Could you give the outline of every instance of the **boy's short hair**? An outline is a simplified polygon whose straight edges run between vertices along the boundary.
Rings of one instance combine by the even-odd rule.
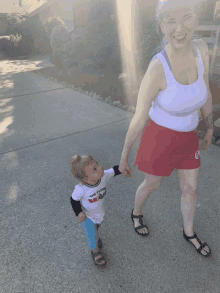
[[[85,167],[91,164],[91,163],[97,161],[90,155],[83,155],[85,156],[74,155],[71,159],[71,172],[74,178],[78,179],[81,183],[84,183],[83,179],[86,178]]]

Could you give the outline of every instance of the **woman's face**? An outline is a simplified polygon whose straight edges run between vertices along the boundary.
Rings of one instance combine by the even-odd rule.
[[[166,11],[160,24],[161,30],[162,30],[171,46],[172,46],[176,49],[180,49],[186,46],[190,41],[195,31],[196,27],[198,23],[198,17],[193,6],[184,6],[186,7],[181,7],[171,8]]]

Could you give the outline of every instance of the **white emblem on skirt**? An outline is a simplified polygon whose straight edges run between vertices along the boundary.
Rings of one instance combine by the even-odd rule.
[[[195,158],[198,159],[199,159],[200,155],[200,151],[198,149],[195,154]]]

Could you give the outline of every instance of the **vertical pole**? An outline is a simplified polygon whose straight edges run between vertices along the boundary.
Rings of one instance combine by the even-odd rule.
[[[214,63],[216,56],[216,54],[218,46],[218,41],[220,32],[219,28],[216,32],[216,35],[214,45],[213,51],[211,64],[210,69],[210,76],[212,76],[213,72]]]
[[[136,41],[137,37],[136,26],[136,0],[127,0],[126,5],[124,5],[124,2],[120,0],[116,0],[117,7],[118,30],[120,41],[121,55],[123,67],[123,72],[127,74],[128,78],[128,81],[125,86],[126,95],[129,100],[130,104],[135,103],[132,98],[132,90],[136,82],[136,60],[135,56],[136,50]]]
[[[19,6],[22,6],[22,0],[19,0]]]
[[[72,11],[73,19],[74,29],[75,29],[77,25],[76,20],[76,14],[74,4],[72,4]]]
[[[132,105],[136,105],[137,100],[138,88],[137,89],[139,77],[140,72],[139,67],[139,55],[140,51],[139,40],[139,34],[140,34],[138,18],[139,20],[139,11],[138,6],[139,8],[139,2],[136,0],[132,0],[131,5],[131,45],[132,43],[131,50],[131,56],[132,64],[131,77],[130,75],[131,81],[131,95]]]

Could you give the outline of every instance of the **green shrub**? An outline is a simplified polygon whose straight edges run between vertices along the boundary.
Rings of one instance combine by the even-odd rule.
[[[46,20],[44,23],[45,31],[48,33],[49,37],[54,27],[59,26],[61,25],[66,27],[65,23],[60,17],[54,16],[55,17],[51,17],[47,19]]]
[[[69,33],[67,31],[65,26],[61,25],[54,27],[51,33],[50,39],[50,43],[52,50],[53,48],[53,52],[55,51],[59,51],[61,50],[61,46],[71,41],[71,37]]]
[[[87,73],[91,74],[95,71],[93,69],[95,65],[93,61],[89,59],[85,59],[81,61],[80,61],[78,65],[78,69],[80,73]]]
[[[68,70],[68,75],[69,77],[73,77],[75,73],[76,75],[78,72],[78,68],[74,66],[72,67]]]
[[[16,57],[24,55],[28,55],[30,53],[30,49],[26,46],[25,48],[23,44],[22,45],[22,40],[20,36],[11,36],[13,35],[9,36],[0,37],[0,50],[3,55],[9,57]]]
[[[12,42],[16,43],[14,44],[16,45],[19,41],[19,46],[21,50],[23,55],[25,54],[30,55],[28,54],[33,53],[38,54],[42,47],[47,48],[48,48],[47,51],[50,51],[50,43],[43,24],[40,20],[23,16],[19,14],[10,14],[8,17],[9,25],[7,31],[8,35],[18,36],[18,33],[21,37],[21,40],[18,41],[18,37],[12,37]],[[42,41],[42,43],[39,42],[40,38]]]
[[[17,25],[18,25],[25,20],[25,17],[18,13],[12,13],[7,16],[8,23],[8,27],[6,33],[8,35],[17,33],[15,31]]]
[[[62,58],[59,56],[53,54],[49,56],[49,62],[53,64],[57,67],[59,68],[62,67]]]
[[[10,35],[10,41],[15,45],[13,46],[17,47],[22,38],[22,36],[17,34],[15,35]]]
[[[73,61],[72,58],[68,58],[64,59],[62,63],[62,67],[66,70],[70,68]]]
[[[35,19],[29,18],[31,19],[26,19],[23,21],[19,23],[18,23],[16,27],[18,31],[25,39],[29,45],[31,47],[32,51],[37,53],[39,51],[43,44],[47,46],[49,47],[49,39],[47,35],[44,27],[42,22],[36,19]],[[43,40],[43,43],[42,42],[40,46],[39,39]]]

